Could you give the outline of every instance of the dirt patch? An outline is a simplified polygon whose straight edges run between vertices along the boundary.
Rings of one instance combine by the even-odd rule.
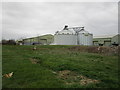
[[[68,79],[72,80],[76,80],[77,79],[76,76],[77,74],[72,72],[68,70],[62,70],[64,71],[59,71],[59,77],[65,80],[69,80]]]
[[[30,60],[32,64],[40,64],[41,63],[40,60],[39,60],[32,58]]]
[[[90,79],[84,76],[80,76],[81,79],[80,82],[81,85],[85,85],[93,83],[96,84],[94,83],[99,83],[100,81],[94,79]]]
[[[62,70],[64,71],[59,71],[58,73],[58,77],[64,81],[65,83],[65,84],[69,85],[76,84],[84,85],[93,84],[99,83],[100,81],[93,79],[87,78],[86,76],[80,75],[72,71],[68,70]]]

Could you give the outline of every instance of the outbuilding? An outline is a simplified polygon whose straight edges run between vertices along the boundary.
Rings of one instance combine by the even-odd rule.
[[[116,46],[120,45],[120,34],[116,34],[118,35],[113,35],[109,36],[111,35],[107,36],[104,36],[94,37],[93,41],[93,45],[98,46]]]

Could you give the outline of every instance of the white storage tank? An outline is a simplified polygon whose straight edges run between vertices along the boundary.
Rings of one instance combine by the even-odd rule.
[[[54,45],[93,45],[93,34],[89,33],[88,31],[84,30],[84,27],[76,27],[68,28],[68,26],[65,26],[63,30],[61,31],[57,31],[54,36]]]
[[[57,45],[77,45],[77,38],[76,40],[77,36],[75,33],[75,31],[69,30],[66,28],[65,28],[61,31],[57,31],[55,35],[54,36],[54,44]]]
[[[78,31],[78,38],[77,36],[78,40],[78,44],[81,45],[93,45],[93,34],[89,33],[89,32],[84,30],[83,28],[79,33]]]

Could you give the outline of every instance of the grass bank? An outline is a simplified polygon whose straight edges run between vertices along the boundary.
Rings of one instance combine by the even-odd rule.
[[[70,45],[69,46],[63,45],[45,45],[37,46],[37,50],[33,50],[33,46],[10,46],[4,45],[2,48],[2,73],[3,75],[7,73],[14,72],[13,76],[11,78],[7,78],[3,77],[2,80],[3,78],[2,84],[3,88],[117,88],[118,86],[118,56],[113,54],[114,55],[109,54],[105,55],[100,52],[97,53],[92,51],[95,48],[91,49],[91,46],[88,50],[89,52],[85,51],[86,47],[82,46],[82,48],[74,46]],[[95,81],[99,81],[96,84]],[[90,52],[90,48],[91,50],[91,52]]]

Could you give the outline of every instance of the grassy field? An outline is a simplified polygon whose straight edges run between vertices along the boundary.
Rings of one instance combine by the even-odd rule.
[[[81,50],[71,49],[71,48],[75,46],[63,46],[65,45],[58,46],[50,45],[45,45],[37,46],[37,50],[32,50],[34,46],[7,46],[4,45],[2,48],[2,73],[3,75],[7,73],[13,72],[14,73],[12,77],[11,78],[7,78],[3,77],[2,84],[3,88],[118,88],[118,56],[116,55],[107,55],[96,53],[81,52]]]

